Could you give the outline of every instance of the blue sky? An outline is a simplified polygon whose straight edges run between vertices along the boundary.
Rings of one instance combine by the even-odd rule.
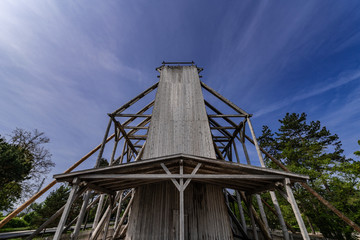
[[[309,120],[319,120],[333,133],[338,133],[347,157],[354,157],[352,153],[359,148],[357,141],[360,137],[360,1],[352,1],[221,1],[73,1],[1,0],[0,6],[0,133],[3,137],[17,127],[44,131],[51,141],[48,146],[56,166],[48,176],[47,183],[53,174],[60,173],[102,141],[108,118],[106,114],[114,110],[158,80],[155,69],[164,61],[193,61],[205,69],[202,73],[204,82],[250,113],[254,113],[253,122],[256,133],[260,134],[262,125],[267,124],[274,130],[279,126],[278,121],[287,112],[307,112]],[[94,166],[91,161],[83,167]]]

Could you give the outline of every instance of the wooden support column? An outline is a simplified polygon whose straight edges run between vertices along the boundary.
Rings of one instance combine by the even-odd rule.
[[[253,237],[255,240],[259,240],[259,239],[256,227],[254,216],[252,210],[252,199],[250,195],[247,200],[247,205],[250,219],[253,233]]]
[[[283,235],[285,240],[289,240],[289,235],[288,230],[286,226],[286,224],[281,211],[277,198],[274,191],[270,191],[270,195],[275,208],[276,213],[278,217],[280,225],[282,229]]]
[[[59,240],[63,231],[67,218],[71,209],[71,206],[74,200],[75,200],[76,192],[78,191],[79,187],[79,179],[77,178],[76,177],[73,181],[73,185],[69,196],[63,212],[62,216],[60,220],[55,234],[53,240]]]
[[[83,221],[86,211],[89,201],[91,192],[89,190],[85,195],[84,193],[84,197],[82,205],[80,212],[78,216],[77,222],[75,228],[71,237],[72,240],[74,240],[78,238],[78,235],[80,231],[81,225]]]
[[[281,210],[279,206],[278,201],[274,192],[270,191],[271,198],[276,210],[278,216],[279,222],[282,228],[283,234],[285,240],[289,239],[289,235],[285,224],[285,221],[281,212]],[[262,167],[265,167],[265,165],[262,154],[255,135],[251,121],[249,117],[247,119],[248,123],[256,150]],[[245,136],[245,133],[242,134]]]
[[[246,223],[243,209],[241,201],[241,197],[238,191],[234,191],[236,192],[236,195],[238,206],[239,211],[240,215],[241,222],[244,232],[247,233],[247,227]]]
[[[189,184],[193,176],[194,176],[201,166],[201,163],[198,163],[196,167],[193,170],[190,176],[190,178],[187,179],[185,183],[184,182],[183,175],[184,177],[183,168],[183,160],[180,160],[179,167],[179,177],[180,175],[179,183],[173,178],[171,178],[171,182],[172,181],[179,192],[179,240],[184,240],[185,238],[185,231],[184,225],[185,221],[184,216],[185,216],[184,211],[184,192],[186,188]],[[168,175],[173,175],[165,165],[164,163],[161,163],[161,165],[164,170],[167,174]]]
[[[289,201],[291,205],[297,221],[300,228],[303,239],[310,240],[307,230],[302,218],[297,204],[290,186],[290,180],[289,178],[285,178],[285,183],[284,183],[288,200]]]
[[[107,235],[109,227],[111,215],[112,215],[112,211],[115,201],[114,196],[108,195],[110,202],[110,204],[109,205],[111,210],[109,214],[106,216],[105,221],[105,227],[104,227],[102,240],[106,240]]]
[[[121,208],[123,197],[123,191],[120,191],[119,194],[120,194],[120,198],[118,202],[116,216],[115,215],[114,229],[116,229],[118,224],[121,212]]]
[[[98,224],[100,218],[101,212],[105,197],[105,194],[101,194],[100,197],[100,198],[97,208],[93,224],[92,229],[95,230]]]
[[[180,181],[179,198],[179,205],[180,203],[179,210],[179,221],[180,225],[179,230],[180,231],[179,236],[179,240],[183,240],[185,239],[184,232],[184,191],[183,184],[184,186],[183,178],[182,178],[178,181]],[[183,160],[181,160],[180,163],[180,175],[183,175]]]
[[[112,119],[110,117],[108,125],[106,129],[103,141],[99,152],[97,160],[95,166],[96,168],[99,167],[101,158],[102,158],[102,156],[105,146],[107,137],[109,133],[110,128],[112,123]]]
[[[135,190],[132,190],[132,193],[131,198],[124,212],[122,217],[117,226],[111,239],[113,240],[116,239],[117,236],[120,231],[122,225],[124,221],[126,216],[127,216],[129,212],[134,199]]]
[[[269,236],[271,236],[271,235],[267,219],[264,209],[261,199],[261,196],[259,194],[255,194],[256,198],[259,208],[261,218],[263,221],[266,228],[266,230]]]

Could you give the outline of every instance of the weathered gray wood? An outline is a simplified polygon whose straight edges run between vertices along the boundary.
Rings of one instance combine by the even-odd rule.
[[[89,191],[85,193],[83,197],[83,201],[81,209],[79,214],[77,220],[73,233],[71,237],[72,240],[74,240],[78,238],[78,235],[80,231],[81,225],[83,221],[89,201],[91,192]]]
[[[243,229],[243,227],[238,220],[232,211],[229,205],[227,205],[228,212],[232,220],[238,228],[242,235],[242,239],[246,240],[250,240],[247,234],[247,231]],[[245,224],[245,228],[246,230],[246,226]]]
[[[64,209],[66,205],[66,204],[63,206],[49,218],[38,228],[29,236],[25,239],[28,240],[30,240],[34,238],[36,236],[51,223],[62,214]],[[80,189],[79,190],[76,194],[75,199],[75,200],[87,189],[84,187]]]
[[[252,228],[253,234],[253,236],[255,240],[259,240],[259,239],[256,226],[254,216],[252,209],[252,200],[250,196],[249,196],[247,200],[247,204],[250,220]]]
[[[103,207],[105,196],[105,194],[101,194],[100,197],[100,198],[97,208],[93,224],[92,229],[95,230],[97,226],[100,219],[101,211]]]
[[[174,208],[178,213],[179,205],[179,192],[172,182],[169,181],[160,183],[145,185],[137,189],[137,193],[142,192],[136,195],[133,204],[126,239],[139,239],[156,240],[179,239],[178,231],[172,239],[173,233],[173,226],[179,226],[179,216],[173,213]],[[185,231],[187,239],[224,239],[226,240],[233,239],[226,207],[221,187],[208,184],[207,186],[191,181],[184,193]],[[138,230],[136,233],[134,229]],[[136,207],[141,206],[141,208]]]
[[[95,168],[99,167],[100,163],[100,161],[102,157],[104,150],[106,142],[109,132],[112,122],[111,119],[110,119],[106,129],[102,144],[99,152],[95,166]]]
[[[301,216],[301,214],[298,207],[295,199],[291,189],[290,183],[290,179],[286,178],[285,181],[285,185],[286,193],[288,197],[288,199],[291,205],[297,221],[302,235],[303,239],[310,240],[306,227]]]
[[[110,195],[114,195],[117,194],[113,191],[103,187],[99,186],[96,185],[91,183],[87,183],[87,186],[91,189],[101,193],[106,193]]]
[[[151,114],[112,114],[112,116],[119,117],[142,117],[144,118],[151,117]]]
[[[233,145],[236,158],[237,162],[240,163],[240,159],[238,153],[235,141],[233,141]]]
[[[237,117],[244,117],[244,115],[234,114],[209,114],[211,115],[207,115],[211,118],[222,118]]]
[[[115,217],[114,228],[115,230],[118,225],[119,220],[121,212],[121,208],[123,197],[123,191],[120,191],[119,194],[120,194],[120,198],[118,202],[116,215]]]
[[[120,131],[127,142],[128,146],[130,146],[131,150],[137,154],[137,150],[136,150],[128,136],[128,135],[121,124],[113,117],[110,118],[114,121],[114,122],[117,127]]]
[[[274,191],[270,191],[270,195],[275,208],[276,213],[278,217],[279,222],[282,229],[283,235],[285,240],[289,240],[289,234],[286,226],[285,221],[282,214],[277,198]]]
[[[156,89],[159,83],[157,83],[155,84],[141,93],[137,96],[112,113],[113,114],[117,114],[122,112],[132,105],[145,96],[149,93]]]
[[[106,240],[108,232],[110,221],[111,215],[112,213],[110,212],[107,216],[105,220],[105,226],[103,232],[102,240]],[[115,201],[114,196],[108,195],[110,202],[110,209],[114,209],[113,208]]]
[[[235,193],[236,191],[236,198],[238,206],[241,222],[241,224],[245,233],[247,233],[247,227],[244,214],[243,208],[241,200],[241,197],[238,191],[236,189]]]
[[[110,165],[113,165],[114,164],[114,160],[117,148],[117,146],[119,142],[119,140],[115,140],[115,141],[112,153],[110,160]],[[116,132],[117,132],[116,128],[115,131]]]
[[[224,97],[220,94],[216,92],[216,91],[205,84],[206,83],[201,82],[201,86],[207,90],[209,92],[215,96],[226,104],[230,107],[237,112],[246,116],[250,115],[244,111],[244,110],[240,108],[229,100]]]
[[[256,196],[257,203],[259,208],[261,218],[263,221],[266,228],[268,234],[271,236],[271,232],[270,231],[269,226],[266,215],[264,209],[261,199],[261,196],[258,194],[254,195]]]
[[[247,179],[252,180],[250,179],[272,180],[282,180],[286,177],[275,175],[266,175],[246,174],[242,175],[226,174],[194,174],[196,175],[188,174],[159,174],[94,174],[84,175],[79,178],[84,179],[104,179],[102,178],[109,179],[185,179],[241,179]],[[107,190],[103,190],[104,192]]]
[[[132,191],[131,199],[130,200],[124,212],[122,217],[119,222],[116,228],[112,237],[113,240],[116,239],[119,232],[123,223],[129,212],[134,200],[134,197],[135,191]]]
[[[79,181],[76,177],[76,179],[74,179],[72,188],[66,204],[62,215],[60,220],[56,231],[54,236],[53,240],[60,240],[63,229],[65,225],[66,220],[71,209],[71,206],[74,200],[75,200],[76,192],[78,191],[79,187]]]
[[[183,179],[180,179],[180,185],[181,187],[179,193],[179,203],[180,201],[179,208],[179,213],[180,211],[179,217],[179,221],[180,225],[179,230],[179,240],[183,240],[185,239],[184,232],[185,232],[184,227],[185,222],[184,215],[184,190],[185,190],[183,186],[184,184]],[[181,162],[180,169],[180,175],[183,175],[183,166]]]

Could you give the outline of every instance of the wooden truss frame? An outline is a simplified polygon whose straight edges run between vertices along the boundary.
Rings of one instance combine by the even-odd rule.
[[[324,204],[358,232],[360,232],[360,227],[345,216],[306,184],[306,177],[291,173],[287,168],[258,145],[250,118],[252,115],[246,112],[201,81],[202,88],[232,109],[236,113],[224,114],[208,101],[204,100],[208,112],[208,117],[216,154],[218,160],[199,158],[192,156],[170,156],[170,159],[142,159],[142,155],[146,141],[146,132],[151,122],[151,108],[155,105],[153,100],[134,113],[124,113],[134,105],[158,87],[158,82],[113,112],[108,114],[109,120],[102,143],[91,151],[62,174],[56,175],[56,179],[3,220],[0,223],[0,228],[54,185],[58,181],[67,181],[73,186],[67,203],[32,234],[28,239],[31,239],[42,231],[51,222],[62,214],[54,239],[60,239],[62,233],[76,222],[71,239],[77,239],[87,211],[93,206],[98,205],[90,239],[97,239],[101,234],[104,240],[112,227],[112,239],[125,234],[127,225],[123,226],[125,220],[131,212],[131,206],[134,196],[134,188],[143,184],[171,180],[180,193],[179,219],[180,223],[180,239],[184,239],[184,209],[183,194],[190,181],[201,181],[221,185],[235,190],[236,198],[225,192],[230,216],[244,238],[247,239],[245,217],[241,202],[244,202],[247,207],[253,230],[254,239],[258,239],[256,225],[260,228],[265,239],[271,239],[263,204],[277,215],[284,235],[284,239],[290,239],[288,229],[293,230],[284,220],[274,191],[279,191],[291,205],[300,228],[303,239],[310,239],[291,190],[291,184],[298,182]],[[66,225],[66,219],[72,203],[83,194],[84,198],[80,214]],[[147,162],[149,171],[128,174],[120,173],[111,174],[105,172],[109,169],[124,169],[141,166],[143,162]],[[99,153],[93,170],[89,170],[71,173],[70,172],[95,153]],[[250,166],[251,162],[246,145],[246,141],[254,145],[258,156],[261,167]],[[113,139],[113,145],[108,168],[99,169],[100,161],[103,157],[105,148]],[[240,184],[243,179],[257,180],[261,186],[253,186],[256,191],[241,189]],[[282,172],[265,168],[263,153],[286,172]],[[238,202],[241,219],[238,221],[229,207],[229,200]],[[106,179],[119,179],[124,183],[122,187],[104,186],[97,182],[106,182]],[[274,209],[259,196],[260,192],[269,190],[274,207]],[[211,161],[228,170],[223,173],[205,167]],[[256,198],[260,212],[260,217],[252,205],[252,193]],[[238,149],[241,145],[245,158],[246,165],[242,163]],[[236,165],[240,169],[246,169],[245,173],[231,172],[232,167]],[[192,159],[193,166],[189,167],[183,162],[184,158]],[[116,214],[114,226],[110,227],[110,218],[112,214]],[[251,134],[250,138],[245,132],[247,124]],[[100,193],[93,201],[89,200],[95,193]],[[112,125],[114,126],[114,133],[108,136]],[[225,184],[230,179],[238,184]],[[121,208],[125,208],[123,215],[120,217]],[[157,165],[149,168],[151,161]],[[102,210],[105,204],[109,205],[106,210]],[[259,172],[253,174],[247,173],[255,170]],[[125,200],[131,198],[125,206]],[[123,144],[121,148],[117,148],[119,144]]]

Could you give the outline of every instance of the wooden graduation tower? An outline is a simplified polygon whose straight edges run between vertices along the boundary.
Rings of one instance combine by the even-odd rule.
[[[272,239],[268,226],[260,195],[261,192],[270,191],[276,212],[283,230],[284,239],[290,239],[273,190],[278,190],[290,203],[293,209],[304,239],[309,239],[291,190],[290,182],[305,182],[308,177],[265,168],[250,120],[251,116],[199,80],[199,73],[202,69],[191,63],[165,63],[157,69],[160,73],[160,81],[123,106],[109,115],[110,119],[99,153],[95,168],[71,173],[55,175],[56,180],[68,182],[73,186],[67,203],[64,207],[54,239],[59,239],[65,228],[76,222],[71,239],[78,239],[80,227],[89,208],[97,204],[97,210],[92,229],[87,238],[92,239],[164,239],[220,239],[259,239],[257,227],[264,239]],[[82,193],[84,201],[79,215],[71,224],[67,219],[72,204]],[[245,142],[246,138],[254,144],[262,167],[250,166],[250,159]],[[226,106],[232,113],[224,114],[204,99],[202,89],[206,89],[206,94],[213,97]],[[144,99],[157,87],[155,100],[131,113],[125,113],[133,108],[139,100]],[[113,142],[112,151],[108,151],[109,167],[99,168],[100,161],[106,154],[105,148]],[[240,219],[236,218],[234,212],[230,207],[230,202],[238,202]],[[252,205],[252,196],[256,196],[259,207],[259,216]],[[241,202],[247,207],[250,223],[246,223]],[[249,138],[245,133],[245,125],[248,125],[253,139]],[[242,164],[238,148],[243,150],[244,161]],[[114,134],[109,134],[112,124],[114,124]],[[245,226],[252,225],[252,231]],[[230,194],[226,189],[233,189]]]

